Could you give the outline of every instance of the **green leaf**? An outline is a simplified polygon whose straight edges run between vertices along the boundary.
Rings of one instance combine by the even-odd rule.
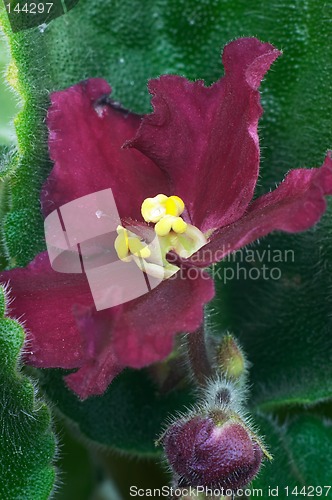
[[[229,329],[239,338],[253,366],[250,372],[254,402],[262,409],[268,410],[295,405],[313,405],[332,397],[331,385],[332,369],[332,338],[330,334],[332,325],[331,311],[332,303],[331,289],[332,283],[332,247],[329,241],[327,232],[331,222],[331,209],[316,228],[301,235],[274,235],[267,238],[260,244],[250,247],[249,252],[244,251],[238,254],[235,262],[226,262],[218,268],[219,274],[216,282],[218,293],[210,308],[214,312],[210,324],[213,331],[218,332],[223,329]],[[270,279],[264,279],[262,269],[264,265],[271,269],[276,268],[281,277],[277,280],[272,279],[268,270],[265,275]],[[247,258],[251,257],[253,251],[256,262],[246,262]],[[279,255],[283,256],[283,262],[273,262]],[[233,271],[234,279],[226,281]],[[250,280],[250,272],[254,278]],[[256,279],[260,272],[260,278]]]
[[[62,423],[61,421],[57,421],[56,424],[57,433],[61,436],[61,453],[57,465],[61,471],[61,483],[57,485],[56,494],[55,496],[56,500],[91,500],[94,486],[96,481],[95,472],[92,458],[86,447],[76,439]]]
[[[36,387],[20,370],[18,359],[24,342],[24,331],[19,323],[4,316],[6,299],[3,288],[0,288],[0,351],[1,355],[0,372],[0,384],[1,388],[0,403],[0,422],[1,436],[0,459],[0,498],[6,499],[43,500],[48,498],[53,488],[55,477],[55,470],[52,464],[56,449],[55,438],[51,429],[50,413],[46,405],[36,394]]]
[[[1,237],[2,231],[2,226],[1,222],[8,209],[9,201],[8,182],[0,180],[0,269],[5,268],[8,264],[8,254],[7,254],[4,242]],[[1,169],[0,174],[1,176]]]
[[[0,37],[0,85],[0,145],[8,145],[15,141],[15,137],[14,128],[12,123],[12,119],[15,113],[16,105],[14,95],[5,83],[3,74],[8,63],[9,55],[6,49],[5,43],[1,36]]]
[[[67,389],[63,381],[64,370],[43,370],[40,374],[40,382],[48,397],[65,416],[77,424],[78,428],[87,438],[104,445],[138,455],[155,455],[160,453],[160,448],[156,448],[154,442],[160,434],[170,412],[183,410],[193,402],[192,398],[188,393],[188,388],[163,394],[160,393],[148,374],[144,370],[139,371],[127,370],[115,379],[103,396],[91,397],[84,401],[80,401],[77,396]]]
[[[260,488],[264,491],[263,498],[271,497],[268,493],[269,487],[273,489],[278,488],[279,498],[287,499],[287,486],[289,489],[288,498],[295,498],[295,494],[291,495],[292,490],[297,487],[298,492],[305,486],[307,493],[312,492],[310,496],[316,497],[321,496],[327,498],[332,498],[332,488],[323,488],[330,485],[331,481],[332,459],[331,453],[332,439],[332,429],[331,422],[325,421],[318,417],[301,415],[296,417],[289,423],[281,427],[275,422],[262,416],[257,418],[261,430],[266,434],[268,443],[273,450],[274,460],[265,464],[259,475],[252,484],[252,488]],[[323,494],[319,495],[320,487],[322,487]],[[310,486],[318,489],[311,491]]]

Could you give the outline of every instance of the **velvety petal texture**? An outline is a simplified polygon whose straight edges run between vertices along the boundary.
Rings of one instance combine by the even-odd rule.
[[[44,214],[47,215],[55,209],[68,202],[78,198],[111,187],[120,217],[141,218],[140,205],[145,198],[160,192],[168,193],[169,187],[165,174],[150,160],[138,151],[122,149],[122,144],[136,134],[141,118],[120,108],[108,98],[112,88],[102,79],[89,79],[63,91],[52,93],[51,98],[51,106],[48,112],[47,121],[49,129],[49,146],[50,156],[55,165],[43,188],[41,197]]]
[[[191,265],[204,267],[221,260],[224,256],[276,230],[280,230],[293,233],[306,230],[315,224],[326,210],[326,195],[332,195],[332,154],[329,152],[321,168],[305,169],[296,169],[291,171],[277,189],[258,198],[251,204],[245,214],[236,222],[218,230],[211,237],[211,241],[193,256],[190,260]]]
[[[150,293],[124,305],[124,311],[113,339],[113,347],[118,359],[123,363],[133,367],[140,368],[147,364],[155,362],[163,358],[171,352],[174,332],[191,332],[197,329],[203,321],[203,305],[211,300],[214,295],[214,285],[207,273],[196,273],[191,277],[186,269],[181,273],[176,274],[174,278],[164,281]]]
[[[170,176],[172,192],[183,199],[187,208],[189,221],[204,231],[229,224],[241,217],[252,198],[257,180],[259,168],[259,143],[257,129],[258,121],[262,111],[258,89],[263,76],[280,52],[270,45],[253,38],[244,38],[235,41],[226,46],[223,55],[226,76],[210,87],[206,87],[202,81],[190,82],[184,78],[166,75],[149,82],[149,91],[153,96],[152,101],[154,113],[145,117],[135,139],[126,145],[136,148],[154,161],[164,171]]]
[[[92,301],[90,289],[85,274],[66,274],[56,272],[51,268],[47,252],[38,255],[26,268],[19,268],[4,272],[0,274],[0,283],[8,283],[12,301],[10,307],[10,316],[19,319],[23,322],[28,334],[24,357],[27,363],[40,367],[50,367],[73,368],[80,366],[85,354],[82,349],[80,336],[73,313],[74,304],[90,306]]]
[[[95,394],[102,394],[116,375],[125,367],[139,368],[164,359],[172,350],[175,333],[195,331],[203,321],[203,306],[214,297],[214,285],[207,273],[198,270],[191,278],[187,269],[173,278],[163,282],[151,292],[122,305],[97,312],[93,304],[92,296],[85,275],[81,274],[66,274],[53,271],[50,265],[47,252],[38,255],[27,267],[3,272],[0,276],[0,282],[9,284],[10,294],[14,298],[10,310],[10,315],[24,322],[28,335],[24,353],[24,360],[29,364],[39,367],[80,368],[77,372],[66,377],[68,385],[83,399]]]
[[[174,335],[180,332],[191,332],[197,329],[203,321],[203,305],[212,299],[214,295],[214,283],[206,273],[199,272],[195,274],[195,279],[190,279],[186,273],[177,275],[174,279],[165,281],[151,292],[123,305],[102,311],[96,312],[94,308],[80,308],[75,311],[78,327],[82,335],[83,349],[86,355],[85,361],[77,372],[66,377],[67,383],[82,399],[94,394],[102,394],[114,377],[126,366],[140,368],[163,359],[171,353],[173,347]]]
[[[107,388],[110,382],[121,372],[124,367],[117,360],[112,348],[112,331],[117,318],[121,315],[122,309],[120,307],[97,312],[93,307],[88,307],[76,306],[74,312],[77,323],[77,327],[81,335],[82,348],[85,354],[85,359],[78,371],[69,375],[65,378],[67,385],[83,400],[92,395],[102,394]]]

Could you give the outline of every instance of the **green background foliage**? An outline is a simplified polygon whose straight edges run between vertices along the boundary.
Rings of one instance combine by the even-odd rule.
[[[257,36],[283,50],[283,55],[273,66],[262,85],[262,100],[265,112],[260,125],[262,168],[257,195],[274,188],[290,168],[320,166],[331,141],[331,59],[328,55],[331,36],[328,2],[244,0],[127,0],[80,0],[79,4],[68,14],[51,22],[44,31],[35,29],[13,35],[4,15],[3,26],[9,40],[12,62],[8,77],[23,101],[21,112],[16,118],[17,152],[5,155],[0,168],[0,178],[6,178],[0,205],[3,253],[1,265],[24,265],[45,247],[39,201],[40,187],[51,167],[47,154],[45,120],[49,91],[62,89],[85,78],[97,76],[106,78],[112,85],[114,98],[135,112],[148,112],[150,108],[146,84],[148,79],[164,73],[177,73],[192,79],[203,78],[209,85],[222,75],[220,52],[225,43],[240,36]],[[276,459],[264,469],[257,484],[285,484],[287,477],[291,484],[313,484],[319,472],[323,467],[318,450],[324,450],[323,438],[331,445],[331,429],[315,416],[305,417],[307,406],[315,414],[331,398],[332,354],[331,319],[331,202],[327,213],[315,228],[301,235],[272,235],[251,248],[260,253],[267,249],[294,250],[294,260],[275,264],[265,257],[262,262],[244,262],[239,254],[236,262],[220,264],[219,269],[243,267],[247,272],[254,267],[279,267],[282,273],[280,280],[246,279],[242,276],[227,283],[217,280],[217,295],[207,312],[207,325],[213,335],[219,336],[228,329],[239,337],[252,363],[250,374],[252,385],[251,410],[262,414],[260,420]],[[51,371],[41,377],[42,384],[51,399],[90,440],[139,454],[155,453],[153,442],[157,430],[169,411],[183,406],[190,398],[187,392],[161,397],[147,375],[128,372],[120,376],[104,396],[81,403],[63,387],[59,371]],[[297,414],[284,427],[282,423],[289,412]],[[151,422],[144,430],[137,432],[138,422]],[[92,415],[109,415],[98,422]],[[321,469],[310,467],[313,462],[321,464]],[[277,420],[271,425],[270,414]]]
[[[9,123],[12,121],[16,106],[16,100],[12,91],[5,82],[5,78],[0,78],[0,108],[1,112],[0,121],[0,145],[10,144],[16,140],[13,124]],[[1,36],[0,41],[0,72],[2,76],[5,72],[5,69],[9,62],[9,52],[4,40]]]
[[[332,435],[332,423],[315,416],[307,415],[293,417],[286,425],[281,426],[270,418],[257,416],[256,420],[262,430],[268,438],[275,459],[271,462],[266,463],[257,479],[253,481],[252,488],[261,488],[266,495],[269,490],[278,488],[278,498],[287,498],[287,486],[289,494],[288,498],[296,498],[295,492],[300,490],[305,486],[308,496],[318,497],[319,489],[313,491],[306,488],[311,487],[329,486],[331,479],[332,456],[330,450]],[[332,498],[332,490],[322,489],[324,498]]]
[[[34,384],[25,376],[20,371],[18,360],[24,340],[24,332],[22,326],[17,322],[5,316],[5,297],[4,290],[0,286],[0,351],[1,355],[0,372],[0,437],[1,441],[0,452],[0,499],[9,499],[42,500],[48,498],[52,490],[55,477],[55,469],[52,463],[55,452],[55,439],[51,429],[50,413],[47,407],[37,396]]]
[[[64,386],[62,378],[64,374],[63,370],[46,370],[41,376],[41,384],[47,394],[61,412],[66,415],[73,421],[78,423],[80,431],[89,439],[101,444],[129,453],[147,457],[161,452],[160,448],[155,447],[154,442],[160,434],[168,413],[183,410],[193,403],[193,397],[184,389],[163,394],[159,392],[151,377],[142,370],[140,372],[128,370],[114,381],[102,397],[91,397],[82,402]]]

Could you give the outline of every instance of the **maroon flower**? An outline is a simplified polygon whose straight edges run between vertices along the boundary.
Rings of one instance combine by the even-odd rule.
[[[70,201],[111,187],[124,228],[120,226],[116,249],[121,258],[134,258],[138,241],[135,235],[125,234],[128,221],[137,221],[138,228],[159,231],[165,250],[161,267],[151,266],[154,271],[171,270],[172,279],[166,279],[149,293],[124,304],[97,312],[92,299],[86,276],[82,274],[63,274],[52,270],[47,253],[39,254],[28,267],[4,272],[0,280],[10,283],[14,301],[10,309],[14,316],[23,318],[29,333],[25,358],[26,362],[39,367],[79,368],[66,378],[68,385],[82,398],[103,393],[116,374],[126,366],[139,368],[165,358],[172,350],[174,335],[179,332],[192,332],[200,326],[203,318],[203,305],[214,297],[213,281],[199,268],[221,259],[224,255],[276,229],[291,232],[302,231],[316,223],[326,209],[325,194],[332,194],[332,159],[329,155],[320,169],[301,169],[292,171],[276,190],[251,202],[258,176],[259,164],[258,120],[262,112],[258,90],[262,77],[280,53],[274,47],[252,38],[243,38],[231,43],[224,50],[223,61],[227,75],[209,88],[202,81],[190,82],[179,76],[163,76],[149,83],[154,113],[143,118],[120,109],[108,97],[111,90],[105,80],[91,79],[54,94],[48,116],[50,154],[54,167],[42,190],[42,205],[45,216]],[[181,274],[165,260],[168,250],[172,250]],[[185,279],[191,267],[196,265],[195,279]],[[159,206],[155,197],[159,194],[165,194]],[[147,206],[142,219],[141,206],[145,199]]]

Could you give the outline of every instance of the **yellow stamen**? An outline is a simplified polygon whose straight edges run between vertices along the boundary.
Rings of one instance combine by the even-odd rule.
[[[142,258],[145,259],[150,257],[151,253],[147,245],[139,240],[138,237],[129,237],[128,239],[128,243],[130,252],[134,255]]]
[[[171,215],[177,217],[183,213],[185,206],[183,201],[180,197],[176,196],[170,196],[166,201],[166,214]]]
[[[176,217],[172,224],[172,228],[174,232],[181,234],[185,232],[188,226],[186,222],[180,217]]]
[[[176,233],[181,234],[185,232],[188,226],[188,225],[181,217],[177,217],[170,215],[165,215],[155,226],[155,231],[158,236],[165,236],[169,234],[172,230]]]
[[[114,246],[120,260],[127,262],[132,260],[132,256],[139,257],[145,259],[150,257],[151,252],[146,243],[141,241],[138,236],[119,225],[117,228],[118,235],[115,241]]]
[[[117,231],[118,235],[115,241],[114,246],[120,260],[126,260],[129,255],[129,250],[128,237],[127,230],[121,226],[120,225],[117,227]]]
[[[141,207],[141,211],[143,218],[146,222],[151,222],[155,223],[159,221],[166,213],[166,207],[165,205],[167,201],[168,197],[162,194],[159,194],[153,198],[146,198],[143,202]]]
[[[167,215],[160,220],[159,221],[155,226],[155,231],[158,236],[166,236],[171,231],[173,222],[175,217]]]
[[[143,201],[141,208],[141,212],[143,217],[146,222],[155,224],[154,229],[156,236],[153,240],[147,243],[135,233],[120,226],[117,229],[118,235],[115,241],[115,248],[120,259],[127,262],[133,260],[142,271],[157,278],[167,279],[179,270],[178,266],[169,263],[166,257],[169,251],[173,251],[183,258],[188,258],[207,243],[206,236],[197,228],[185,222],[181,216],[185,208],[183,200],[177,196],[172,196],[168,197],[163,194],[159,194],[153,198],[148,198]]]
[[[183,201],[180,197],[176,196],[172,196],[168,197],[163,194],[159,194],[153,198],[148,198],[143,201],[141,208],[141,212],[143,217],[146,222],[150,222],[155,223],[159,222],[163,217],[168,215],[172,216],[177,217],[183,213],[185,206]]]

